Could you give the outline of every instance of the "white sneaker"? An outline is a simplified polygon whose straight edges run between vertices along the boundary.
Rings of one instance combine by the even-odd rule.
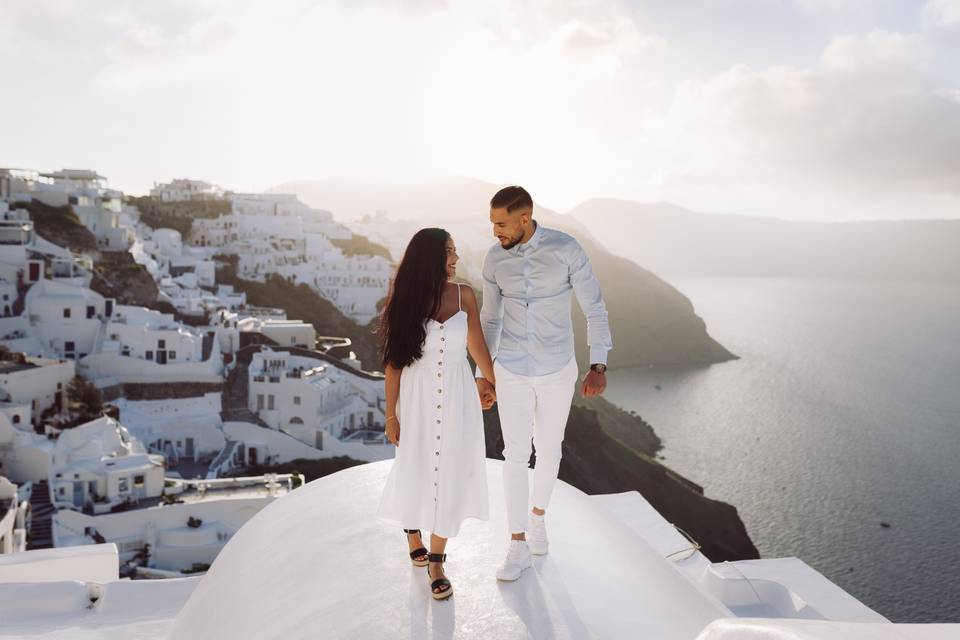
[[[526,533],[526,537],[529,549],[532,554],[539,555],[546,555],[548,551],[548,542],[545,524],[545,519],[544,515],[538,515],[531,512],[528,527]]]
[[[511,540],[509,549],[504,563],[498,570],[496,575],[498,580],[507,581],[513,581],[519,578],[523,570],[532,566],[532,560],[529,548],[526,542],[522,540]]]

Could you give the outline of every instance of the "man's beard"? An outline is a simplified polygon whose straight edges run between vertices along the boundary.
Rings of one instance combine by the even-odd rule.
[[[521,242],[520,241],[523,237],[522,231],[517,237],[512,239],[506,244],[501,243],[501,247],[505,250],[511,249]]]

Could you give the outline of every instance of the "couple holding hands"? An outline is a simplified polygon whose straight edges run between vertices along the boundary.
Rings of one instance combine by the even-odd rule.
[[[580,387],[584,396],[600,395],[605,389],[606,356],[612,345],[602,293],[584,250],[572,235],[539,226],[533,218],[533,199],[523,187],[511,186],[498,191],[490,201],[490,221],[499,244],[492,245],[483,262],[483,310],[470,286],[453,283],[458,259],[455,244],[446,230],[426,228],[414,234],[397,269],[380,325],[386,392],[386,436],[397,448],[377,516],[401,525],[407,534],[410,558],[415,566],[426,566],[433,599],[449,598],[454,590],[443,569],[447,539],[456,536],[464,518],[489,518],[482,411],[497,401],[504,443],[503,483],[511,542],[505,560],[496,575],[499,580],[515,580],[532,564],[531,555],[548,553],[545,514],[559,469],[563,436],[578,375],[571,319],[571,293],[575,294],[587,318],[591,365]],[[532,440],[536,450],[532,505],[528,476]],[[421,538],[420,529],[431,532],[429,553]],[[470,370],[467,352],[477,364],[476,377]]]

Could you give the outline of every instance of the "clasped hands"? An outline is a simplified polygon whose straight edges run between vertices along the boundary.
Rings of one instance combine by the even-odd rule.
[[[477,387],[482,409],[487,410],[491,408],[496,401],[496,394],[495,385],[486,379],[484,378],[476,378]]]

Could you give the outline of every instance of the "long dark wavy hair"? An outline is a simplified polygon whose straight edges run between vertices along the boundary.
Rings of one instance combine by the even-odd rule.
[[[381,343],[381,359],[383,364],[403,368],[418,360],[422,356],[426,333],[426,320],[435,317],[439,309],[445,284],[448,279],[446,268],[446,243],[450,236],[446,230],[439,228],[424,228],[417,232],[410,241],[395,274],[387,301],[382,312],[378,330]]]

